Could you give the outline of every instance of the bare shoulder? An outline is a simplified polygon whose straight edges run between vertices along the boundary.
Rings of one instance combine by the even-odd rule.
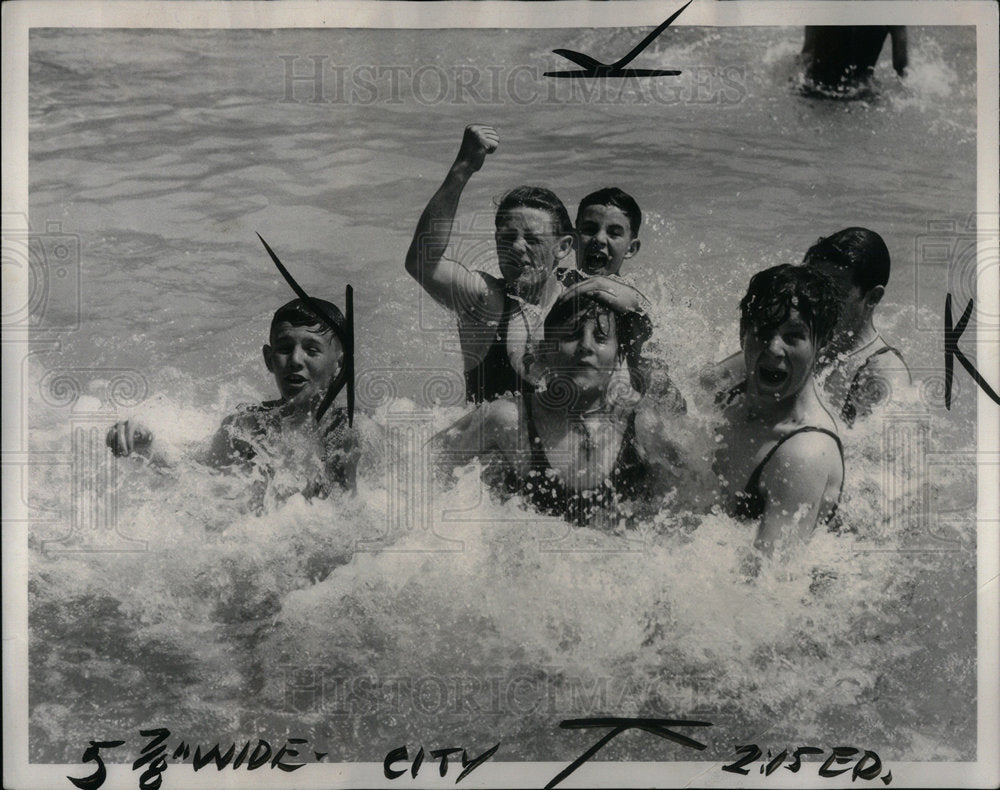
[[[667,465],[676,464],[691,449],[694,442],[694,434],[689,421],[684,414],[678,414],[665,409],[659,404],[644,398],[635,409],[634,425],[636,444],[651,462]]]
[[[634,409],[634,421],[637,437],[660,434],[663,430],[673,426],[679,427],[683,424],[682,419],[672,412],[658,400],[647,396],[642,399]]]
[[[737,352],[722,360],[704,367],[699,373],[699,384],[707,391],[713,392],[726,389],[736,384],[746,376],[744,359],[742,352]]]
[[[893,350],[887,350],[882,353],[874,354],[867,359],[861,369],[865,375],[874,376],[879,376],[894,380],[902,377],[909,380],[909,370],[901,354]]]
[[[477,270],[468,270],[468,281],[470,285],[466,288],[467,297],[455,305],[461,323],[470,323],[479,325],[488,324],[495,324],[501,319],[505,303],[503,281],[489,273]]]
[[[781,444],[775,452],[773,462],[764,469],[794,469],[799,474],[807,475],[814,474],[824,476],[835,471],[839,474],[842,464],[842,455],[836,432],[831,429],[825,430],[806,430],[796,433]]]

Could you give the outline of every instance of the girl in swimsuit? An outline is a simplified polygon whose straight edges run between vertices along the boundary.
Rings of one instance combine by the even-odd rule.
[[[509,396],[487,403],[443,432],[437,439],[449,462],[464,463],[476,455],[488,460],[486,481],[507,494],[519,494],[541,512],[560,515],[577,524],[619,523],[619,504],[625,500],[649,501],[675,483],[679,456],[674,438],[677,432],[664,430],[666,415],[652,410],[630,390],[632,400],[614,391],[614,371],[626,352],[634,320],[612,297],[596,289],[559,299],[545,320],[542,357],[547,366],[545,390]]]
[[[838,300],[829,278],[806,267],[780,265],[755,274],[740,305],[741,314],[740,331],[747,376],[746,389],[725,408],[721,442],[714,460],[730,513],[742,519],[759,521],[753,545],[765,555],[783,554],[808,541],[817,524],[827,523],[835,513],[844,479],[843,454],[835,423],[818,398],[813,377],[818,354],[830,338],[838,318]]]

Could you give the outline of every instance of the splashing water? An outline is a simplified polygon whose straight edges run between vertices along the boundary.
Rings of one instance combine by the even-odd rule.
[[[753,270],[799,258],[815,237],[854,223],[876,225],[894,251],[894,279],[879,318],[914,366],[925,400],[848,431],[842,532],[816,534],[801,558],[755,577],[748,571],[749,528],[716,512],[664,512],[619,535],[576,527],[492,498],[473,463],[445,483],[424,468],[426,439],[461,414],[460,362],[445,346],[455,327],[436,307],[421,306],[401,267],[413,222],[454,152],[467,108],[442,106],[434,118],[410,94],[385,107],[280,103],[282,53],[336,52],[363,63],[371,44],[344,31],[160,35],[126,31],[96,32],[104,59],[145,51],[137,62],[94,70],[88,33],[33,33],[32,217],[60,216],[69,232],[84,228],[83,328],[31,362],[28,389],[35,394],[53,368],[85,366],[76,398],[29,400],[31,451],[73,458],[76,426],[110,425],[119,416],[105,391],[110,369],[141,369],[149,388],[129,411],[174,445],[181,462],[170,474],[124,460],[80,490],[72,463],[37,465],[30,480],[30,755],[35,762],[74,762],[92,737],[133,737],[138,728],[161,725],[203,744],[257,737],[306,737],[336,760],[379,760],[401,743],[504,745],[498,760],[569,759],[580,753],[580,738],[557,728],[560,719],[594,715],[699,718],[713,722],[706,758],[724,759],[736,743],[833,745],[848,739],[891,760],[967,759],[975,745],[975,475],[963,472],[976,426],[972,387],[960,388],[946,414],[934,385],[942,336],[912,328],[938,324],[948,271],[920,281],[906,254],[928,217],[962,216],[974,206],[975,116],[967,110],[968,41],[962,31],[923,31],[911,39],[914,79],[870,102],[816,104],[796,95],[791,78],[800,30],[681,29],[646,53],[656,66],[748,64],[738,105],[635,104],[502,107],[504,146],[463,198],[463,206],[489,209],[489,196],[538,167],[560,194],[579,195],[610,181],[638,195],[645,211],[642,250],[628,270],[653,301],[659,350],[710,447],[712,411],[695,384],[699,367],[737,347],[735,305]],[[268,312],[288,297],[253,245],[259,228],[311,294],[313,283],[353,281],[358,293],[360,406],[374,413],[357,496],[285,497],[258,515],[246,506],[254,478],[211,473],[193,462],[197,450],[236,403],[267,397],[259,356]],[[134,551],[74,552],[89,536],[68,531],[68,515],[79,501],[113,502],[117,534]],[[624,737],[602,753],[613,759],[690,759],[674,747]],[[558,43],[589,52],[635,40],[634,30],[614,36],[573,32]],[[511,34],[440,32],[478,41],[486,64],[509,54]],[[552,48],[549,31],[519,32],[522,60]],[[197,86],[244,75],[224,102]],[[386,62],[414,44],[385,30]],[[87,462],[103,470],[100,435]],[[213,170],[183,166],[191,150]],[[443,64],[444,45],[422,54]],[[124,271],[131,277],[128,298],[118,291]],[[938,458],[932,486],[923,469]]]

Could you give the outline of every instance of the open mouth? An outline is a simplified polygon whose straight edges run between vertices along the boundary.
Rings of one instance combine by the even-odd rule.
[[[587,271],[599,270],[605,268],[610,260],[609,256],[603,253],[590,253],[586,255],[584,262],[584,266]]]
[[[526,273],[532,270],[531,264],[527,262],[522,262],[511,259],[505,259],[500,262],[500,266],[501,270],[507,279],[516,279],[522,276]]]
[[[297,390],[301,389],[308,383],[308,379],[296,374],[292,374],[284,378],[287,387],[290,389]]]
[[[758,367],[758,377],[761,382],[768,386],[778,386],[785,382],[789,375],[787,371],[780,369],[774,368]]]

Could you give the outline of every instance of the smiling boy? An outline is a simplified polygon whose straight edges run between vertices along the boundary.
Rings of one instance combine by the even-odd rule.
[[[576,221],[578,269],[588,275],[619,275],[624,261],[633,257],[641,249],[638,234],[643,214],[634,198],[617,187],[607,187],[588,194],[579,204]]]
[[[310,478],[303,492],[313,496],[329,493],[331,483],[354,490],[358,454],[358,435],[349,425],[347,409],[330,407],[317,421],[318,406],[344,363],[343,346],[334,331],[301,300],[296,299],[280,307],[272,318],[268,342],[262,349],[265,365],[274,378],[280,395],[279,399],[258,404],[243,404],[222,422],[209,447],[197,460],[217,468],[257,465],[269,470],[269,463],[280,457],[302,463]],[[172,466],[171,452],[147,427],[133,420],[124,420],[109,428],[105,442],[116,456],[141,456],[158,466]],[[336,306],[324,300],[312,299],[342,331],[346,328],[344,316]]]
[[[595,281],[587,285],[575,285],[573,292],[582,295],[588,290],[617,291],[626,295],[635,288],[620,275],[623,264],[637,254],[641,246],[638,235],[642,220],[641,208],[633,197],[618,187],[606,187],[586,195],[579,203],[576,220],[576,258],[578,271]],[[653,395],[667,410],[676,413],[686,413],[686,401],[669,376],[666,363],[659,357],[642,356],[643,345],[652,333],[652,322],[638,308],[638,303],[618,305],[637,324],[630,333],[632,338],[626,357],[629,382],[636,393]],[[563,281],[568,284],[572,279],[567,277]]]

